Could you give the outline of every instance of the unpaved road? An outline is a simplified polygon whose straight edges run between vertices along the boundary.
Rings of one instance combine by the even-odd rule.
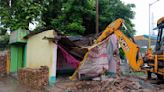
[[[74,83],[71,81],[67,79],[69,78],[65,79],[67,78],[58,78],[57,83],[57,84],[50,87],[45,87],[44,89],[40,90],[31,89],[31,88],[25,86],[20,84],[15,78],[9,77],[2,77],[4,78],[0,78],[0,92],[64,92],[66,90],[65,85],[69,85],[69,83]],[[64,80],[66,79],[66,81]]]
[[[33,90],[21,85],[22,84],[19,84],[17,80],[13,78],[9,77],[4,77],[6,78],[0,78],[0,92],[43,92],[41,91]]]
[[[75,86],[77,86],[77,82],[79,85],[80,81],[75,81],[75,82],[68,80],[68,77],[58,78],[56,85],[55,85],[51,87],[46,87],[45,89],[41,90],[37,90],[31,89],[20,84],[18,82],[16,79],[9,77],[3,77],[5,78],[0,78],[0,92],[72,92],[67,90],[71,89],[68,87],[72,85]],[[157,92],[164,92],[164,85],[163,83],[159,85],[155,84],[155,86],[153,83],[152,86],[150,86],[151,84],[147,85],[148,88],[153,88],[151,87],[156,88],[159,87],[161,90]],[[143,91],[146,92],[151,92],[149,89],[149,91],[147,90]],[[78,92],[81,91],[79,92],[84,92],[79,90]],[[75,92],[77,91],[72,91]],[[154,92],[156,91],[151,91]],[[148,80],[147,82],[149,82]],[[87,92],[86,90],[85,92]],[[146,88],[146,85],[145,86]]]

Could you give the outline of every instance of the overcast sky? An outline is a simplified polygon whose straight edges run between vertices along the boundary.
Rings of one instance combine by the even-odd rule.
[[[132,3],[136,5],[136,8],[135,6],[134,10],[136,13],[135,18],[132,20],[135,25],[135,30],[137,31],[136,34],[137,35],[149,34],[149,11],[148,13],[149,9],[149,3],[152,3],[156,1],[157,0],[120,0],[122,1],[126,4],[128,3]],[[151,23],[154,23],[152,22],[156,23],[159,18],[164,16],[164,11],[163,13],[164,5],[164,0],[159,0],[158,2],[154,3],[151,7],[151,17],[153,14],[154,18],[151,18]],[[154,28],[156,25],[155,23]],[[153,33],[152,30],[151,33]]]

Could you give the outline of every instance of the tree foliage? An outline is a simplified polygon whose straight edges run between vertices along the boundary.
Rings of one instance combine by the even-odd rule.
[[[102,30],[112,21],[116,20],[117,18],[121,18],[125,20],[125,23],[128,29],[132,31],[133,29],[134,24],[132,24],[131,19],[133,19],[135,14],[132,10],[133,7],[134,9],[135,5],[133,4],[128,4],[126,5],[119,0],[101,0],[99,7],[100,5],[100,30]],[[135,33],[133,32],[132,32],[133,34]]]
[[[3,26],[3,28],[9,28],[13,30],[20,28],[24,29],[28,29],[28,24],[33,22],[31,21],[38,21],[41,25],[43,27],[50,29],[56,29],[67,34],[77,34],[84,35],[88,34],[95,33],[95,26],[96,22],[95,21],[96,11],[95,0],[1,0],[0,5],[0,11],[1,23]],[[107,25],[114,20],[118,18],[123,18],[126,22],[126,26],[131,30],[133,30],[133,26],[134,26],[131,21],[132,20],[134,16],[134,12],[131,10],[136,6],[133,4],[124,4],[122,1],[118,0],[99,0],[99,9],[100,19],[99,17],[100,22],[99,27],[100,31],[104,30]],[[10,6],[9,1],[11,1],[11,5]]]
[[[1,50],[5,49],[8,45],[9,39],[9,35],[5,34],[6,35],[1,35],[0,38],[0,50]]]
[[[28,29],[29,23],[30,23],[34,20],[39,21],[41,23],[43,22],[40,17],[41,16],[43,11],[46,11],[46,8],[42,6],[46,5],[47,4],[43,2],[46,0],[38,0],[40,1],[35,0],[1,0],[0,5],[0,9],[1,13],[0,14],[1,20],[1,24],[2,24],[4,28],[10,28],[11,30],[15,30],[19,28],[26,29]],[[9,2],[11,1],[11,3]]]
[[[90,2],[93,0],[63,0],[61,9],[61,13],[59,15],[58,14],[56,18],[52,19],[51,23],[53,28],[56,28],[61,31],[67,33],[80,34],[84,34],[87,29],[89,29],[89,27],[92,27],[87,25],[92,24],[96,23],[95,22],[94,20],[95,18],[95,6],[91,5],[94,3]],[[94,27],[94,26],[95,25],[91,26]]]
[[[0,29],[0,51],[5,49],[8,45],[9,40],[9,36],[6,32],[6,30],[2,29]]]

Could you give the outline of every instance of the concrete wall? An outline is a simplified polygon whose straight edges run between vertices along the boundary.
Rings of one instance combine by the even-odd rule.
[[[56,67],[57,51],[57,45],[56,45],[51,41],[43,39],[45,36],[48,37],[54,37],[55,34],[53,30],[47,30],[49,31],[45,31],[32,36],[28,38],[27,45],[27,49],[26,47],[27,52],[26,57],[26,66],[32,68],[37,68],[41,66],[44,66],[45,65],[49,67],[49,74],[50,78],[49,76],[50,81],[52,81],[52,82],[56,80]]]

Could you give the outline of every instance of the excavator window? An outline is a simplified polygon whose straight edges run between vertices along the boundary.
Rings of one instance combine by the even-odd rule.
[[[161,48],[160,49],[164,51],[164,28],[162,28],[162,33],[161,40],[160,45],[161,43]]]
[[[164,24],[164,23],[161,24],[158,29],[158,36],[157,36],[156,51],[159,51],[161,49],[161,47],[163,47],[164,44],[164,25],[162,25],[162,24]],[[162,25],[162,26],[161,25]]]

